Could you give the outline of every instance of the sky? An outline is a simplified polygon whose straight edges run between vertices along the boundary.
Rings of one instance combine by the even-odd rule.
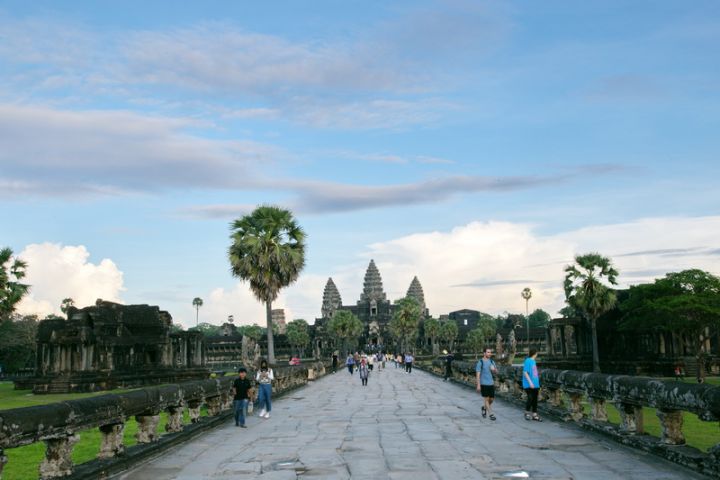
[[[82,307],[98,299],[159,305],[187,328],[198,320],[220,325],[232,314],[237,324],[264,323],[264,310],[243,282],[231,276],[227,255],[231,221],[263,203],[291,209],[308,236],[307,264],[298,282],[284,290],[274,306],[286,309],[286,319],[319,317],[324,283],[332,276],[346,305],[358,301],[368,261],[376,259],[389,299],[403,298],[415,274],[421,280],[432,316],[468,307],[494,314],[525,311],[522,288],[531,287],[530,309],[542,308],[555,315],[563,305],[563,268],[578,254],[596,251],[610,257],[620,272],[620,287],[651,281],[669,272],[695,267],[720,275],[720,61],[720,4],[715,1],[490,1],[138,2],[3,1],[0,5],[0,242],[27,262],[31,291],[19,307],[20,313],[57,314],[63,297]],[[191,304],[196,296],[205,301],[198,314]]]

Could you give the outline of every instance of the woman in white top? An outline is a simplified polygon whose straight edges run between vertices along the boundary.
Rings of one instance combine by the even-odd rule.
[[[267,360],[262,360],[259,369],[256,374],[256,381],[259,385],[258,398],[258,403],[261,408],[259,415],[262,418],[270,419],[271,405],[271,396],[272,388],[271,383],[274,379],[273,370],[268,365]]]

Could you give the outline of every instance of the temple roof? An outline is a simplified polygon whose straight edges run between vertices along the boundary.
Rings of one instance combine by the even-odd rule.
[[[411,297],[417,300],[424,312],[426,307],[425,304],[424,294],[422,286],[418,279],[416,275],[412,281],[407,292],[406,297]]]
[[[342,304],[340,293],[331,277],[327,281],[324,291],[323,296],[322,310],[321,310],[323,318],[330,318],[334,313]]]
[[[366,272],[364,279],[364,289],[361,295],[361,301],[386,301],[386,295],[383,290],[382,280],[379,272],[373,260],[371,260]]]

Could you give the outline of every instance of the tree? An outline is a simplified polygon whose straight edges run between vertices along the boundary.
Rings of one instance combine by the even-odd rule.
[[[290,345],[298,349],[298,354],[301,358],[306,347],[310,342],[310,336],[308,332],[308,325],[306,321],[302,319],[297,319],[287,323],[286,334]]]
[[[260,206],[251,213],[233,222],[231,238],[233,242],[228,253],[233,275],[247,281],[255,297],[266,305],[266,315],[268,346],[268,360],[271,364],[275,362],[272,322],[272,302],[276,300],[280,290],[296,281],[305,264],[305,233],[295,220],[290,211],[273,206]]]
[[[32,368],[34,364],[36,349],[36,337],[38,325],[38,317],[34,315],[24,316],[13,314],[7,321],[0,323],[0,364],[3,372],[13,373],[25,368]]]
[[[617,299],[615,291],[610,287],[617,284],[618,271],[612,265],[610,259],[597,253],[588,254],[575,256],[575,263],[565,267],[564,289],[567,303],[581,313],[585,319],[590,321],[592,339],[593,371],[599,374],[600,370],[597,334],[597,319],[604,313],[610,310],[615,306]]]
[[[196,326],[198,326],[199,316],[199,308],[204,305],[203,304],[203,300],[199,297],[195,297],[192,302],[192,304],[196,309]]]
[[[399,340],[401,350],[404,352],[410,349],[418,333],[419,326],[422,315],[422,308],[416,299],[412,297],[406,297],[397,301],[392,319],[389,323],[389,328],[392,335]]]
[[[466,338],[465,342],[470,351],[474,354],[477,360],[478,353],[482,351],[485,344],[486,337],[483,331],[479,328],[475,328],[469,332]]]
[[[545,311],[541,309],[535,309],[528,317],[529,324],[531,328],[544,328],[548,325],[551,320],[550,314]]]
[[[564,318],[572,318],[579,317],[582,315],[581,314],[577,309],[570,305],[567,305],[560,309],[558,313]]]
[[[440,329],[440,323],[438,319],[430,317],[432,318],[427,318],[424,322],[424,329],[425,335],[429,337],[431,341],[432,349],[432,354],[437,356],[438,352],[438,348],[437,341]]]
[[[256,342],[262,337],[263,331],[262,327],[256,324],[252,325],[247,325],[239,327],[238,326],[238,330],[241,335],[246,336]]]
[[[655,280],[653,284],[643,284],[630,287],[627,299],[620,304],[621,315],[621,329],[631,329],[636,328],[668,332],[687,335],[691,339],[694,352],[698,361],[698,378],[704,377],[703,347],[708,331],[717,331],[720,327],[720,278],[709,273],[696,269],[692,269],[674,273],[668,273],[664,278]]]
[[[206,322],[202,322],[195,327],[188,329],[188,331],[198,331],[202,333],[205,337],[218,336],[222,334],[220,326],[214,325]]]
[[[345,351],[349,350],[348,344],[350,340],[359,337],[363,330],[363,324],[356,316],[349,311],[343,310],[339,310],[333,315],[328,324],[328,329],[331,334],[341,340]]]
[[[458,333],[458,327],[456,323],[451,320],[442,323],[439,334],[440,338],[448,345],[448,349],[452,351],[454,342],[457,337]]]
[[[68,298],[63,299],[61,303],[61,311],[63,314],[67,314],[70,308],[70,307],[74,306],[74,301],[73,299],[68,297]]]
[[[26,262],[13,256],[13,251],[9,248],[3,248],[0,252],[0,322],[8,320],[18,304],[29,291],[30,286],[20,282],[26,275],[25,270],[27,266]]]

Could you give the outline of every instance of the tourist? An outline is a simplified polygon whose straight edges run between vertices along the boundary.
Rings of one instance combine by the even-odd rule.
[[[368,379],[369,375],[369,368],[368,364],[367,359],[366,357],[363,357],[359,365],[358,369],[361,380],[363,386],[367,386]]]
[[[398,368],[402,365],[402,356],[398,353],[399,354],[395,354],[394,358],[395,362],[395,367]]]
[[[273,370],[268,365],[267,361],[263,359],[260,364],[260,368],[256,374],[256,380],[259,384],[259,388],[258,403],[261,408],[259,415],[262,418],[269,419],[271,410],[271,397],[272,387],[271,383],[274,379]]]
[[[358,352],[356,351],[353,357],[354,361],[354,365],[356,369],[359,367],[360,361],[360,356]]]
[[[354,373],[355,366],[355,362],[354,358],[352,354],[348,354],[348,356],[346,360],[346,366],[348,370],[351,375]]]
[[[536,348],[530,348],[528,357],[525,360],[523,366],[523,389],[525,390],[527,397],[525,412],[525,419],[528,420],[542,421],[537,412],[537,407],[540,384],[540,380],[536,362],[537,352]]]
[[[452,353],[447,351],[448,350],[443,350],[443,354],[445,355],[445,372],[444,381],[449,381],[452,377],[452,363],[454,359]]]
[[[492,405],[495,395],[495,388],[493,375],[497,373],[497,367],[491,357],[492,353],[491,348],[486,348],[483,357],[477,362],[476,369],[476,388],[480,393],[484,400],[484,404],[481,408],[481,413],[483,418],[489,415],[490,420],[495,421],[496,418],[492,411]]]
[[[367,358],[367,364],[369,371],[373,372],[375,360],[373,354],[370,354]]]
[[[414,358],[410,352],[407,352],[404,359],[406,372],[411,374],[412,370],[412,367],[414,359]]]
[[[301,364],[301,361],[299,357],[295,356],[294,356],[290,359],[289,364],[289,365],[293,366],[297,366]]]
[[[384,370],[386,367],[386,356],[383,351],[382,353],[381,351],[380,356],[381,368]]]
[[[238,378],[234,380],[232,391],[234,398],[233,402],[235,423],[236,427],[246,428],[245,421],[246,413],[249,400],[253,396],[252,383],[246,376],[247,372],[244,367],[240,367],[238,371]]]
[[[332,372],[336,374],[338,362],[338,352],[336,351],[334,351],[332,355]]]

